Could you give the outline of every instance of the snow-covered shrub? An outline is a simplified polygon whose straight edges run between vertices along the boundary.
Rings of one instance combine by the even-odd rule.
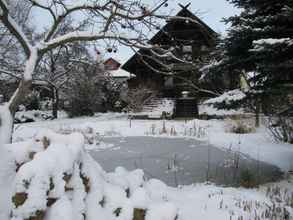
[[[91,79],[80,79],[75,82],[73,82],[72,89],[68,92],[67,99],[68,104],[65,108],[66,112],[68,113],[69,117],[88,116],[93,116],[98,107],[101,103],[102,102],[99,96],[99,91],[96,86],[95,82]]]
[[[46,111],[34,110],[30,110],[32,111],[20,111],[16,112],[14,120],[15,123],[23,123],[39,121],[49,120],[53,119],[52,114]]]
[[[242,134],[251,133],[255,132],[255,128],[251,122],[247,119],[241,119],[237,118],[239,119],[229,120],[226,126],[226,131],[229,132],[238,134]]]
[[[9,148],[13,153],[17,171],[14,183],[12,201],[11,220],[38,219],[54,220],[58,219],[73,220],[98,220],[176,220],[178,211],[176,206],[165,198],[162,190],[160,195],[152,192],[160,187],[167,189],[165,185],[158,180],[144,181],[144,174],[142,170],[137,170],[130,172],[123,168],[119,167],[112,173],[107,173],[84,151],[84,140],[83,135],[76,133],[68,135],[62,135],[47,131],[37,135],[33,140],[20,143],[12,144]]]
[[[80,133],[84,136],[85,144],[88,145],[98,145],[103,142],[101,142],[103,137],[100,133],[96,132],[95,132],[93,128],[89,126],[85,126],[87,127],[73,128],[67,127],[63,127],[57,131],[59,132],[57,133],[66,134],[76,133]]]
[[[85,65],[80,65],[78,71],[74,74],[73,74],[72,78],[69,82],[64,92],[66,103],[65,109],[69,116],[69,117],[88,116],[93,116],[95,112],[100,112],[105,111],[103,104],[105,100],[105,94],[103,91],[105,81],[103,77],[104,72],[99,65],[87,65],[83,64]]]
[[[24,104],[27,110],[39,110],[40,108],[40,100],[41,102],[40,93],[38,91],[34,90],[29,94],[31,95],[27,96],[24,102]]]

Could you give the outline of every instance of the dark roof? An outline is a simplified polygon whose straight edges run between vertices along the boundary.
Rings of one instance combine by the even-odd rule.
[[[187,8],[190,4],[190,3],[186,6],[182,6],[180,3],[179,5],[182,9],[177,13],[175,17],[177,16],[180,17],[187,17],[192,19],[198,22],[199,25],[202,26],[201,30],[206,32],[206,37],[208,37],[214,39],[214,37],[218,34],[213,30],[205,23]],[[168,29],[169,24],[173,22],[167,22],[167,24],[157,33],[153,36],[150,40],[151,43],[155,43],[159,41],[160,41],[161,34],[162,36],[167,28]],[[196,25],[195,22],[194,25]]]
[[[218,34],[213,30],[205,23],[188,9],[189,4],[185,6],[184,6],[180,4],[178,5],[182,8],[176,15],[176,16],[181,17],[187,17],[192,19],[198,22],[198,24],[194,23],[191,24],[197,27],[200,27],[201,33],[203,34],[207,41],[207,43],[211,41],[214,42],[214,40],[217,36]],[[173,21],[176,22],[176,18],[166,23],[161,29],[161,30],[156,33],[149,41],[150,43],[155,44],[160,42],[162,36],[166,35],[166,33],[169,28],[169,27]],[[126,70],[129,71],[129,68],[133,62],[137,59],[139,55],[138,54],[142,52],[142,48],[124,63],[121,68]]]

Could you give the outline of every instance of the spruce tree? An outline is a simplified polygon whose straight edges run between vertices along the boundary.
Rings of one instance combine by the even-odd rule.
[[[267,92],[273,92],[281,85],[288,84],[293,78],[293,5],[293,0],[227,0],[231,3],[243,10],[240,15],[234,16],[226,19],[226,22],[231,24],[225,43],[229,60],[229,65],[235,69],[248,72],[251,71],[258,73],[252,78],[255,89],[260,89]]]

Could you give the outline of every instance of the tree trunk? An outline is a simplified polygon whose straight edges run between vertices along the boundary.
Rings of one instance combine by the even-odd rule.
[[[257,129],[260,125],[260,114],[261,106],[260,99],[258,98],[256,98],[255,111],[255,126]]]
[[[6,103],[5,105],[1,106],[0,107],[0,148],[5,144],[11,143],[12,139],[12,133],[13,121],[13,117],[10,112],[9,107]]]
[[[21,81],[17,89],[11,98],[10,101],[0,108],[0,148],[2,146],[1,145],[11,143],[12,141],[13,126],[14,116],[19,106],[26,96],[30,93],[31,89],[31,85],[32,81],[30,80],[21,80]]]
[[[18,106],[21,104],[24,99],[31,91],[32,80],[24,80],[23,78],[19,84],[18,88],[17,89],[9,101],[9,108],[12,116],[14,116],[15,112],[18,110]]]
[[[18,87],[11,98],[10,99],[8,103],[3,106],[0,112],[0,118],[1,122],[0,127],[0,138],[4,140],[1,140],[0,139],[0,143],[1,145],[1,141],[4,143],[11,143],[12,141],[13,124],[14,116],[19,106],[31,91],[32,79],[32,75],[34,71],[35,67],[37,63],[38,55],[36,51],[34,51],[28,59],[26,64],[24,73],[23,74],[23,78],[20,82]]]
[[[54,119],[58,118],[58,114],[59,98],[59,92],[57,88],[53,87],[53,99],[52,110],[52,114]]]

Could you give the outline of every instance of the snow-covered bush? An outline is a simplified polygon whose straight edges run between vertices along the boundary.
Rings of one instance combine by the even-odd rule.
[[[82,78],[81,76],[81,79],[77,79],[73,82],[68,91],[66,101],[69,103],[65,107],[66,112],[68,113],[69,117],[88,116],[93,116],[99,105],[100,106],[102,102],[100,95],[99,89],[95,83],[92,78]]]
[[[238,119],[233,120],[229,120],[227,124],[226,125],[226,131],[229,132],[238,134],[242,134],[251,133],[255,132],[255,128],[252,123],[248,120],[238,118]]]
[[[34,90],[29,94],[31,95],[27,96],[24,102],[24,105],[27,110],[39,110],[40,108],[40,100],[41,102],[40,93],[38,91]]]
[[[84,139],[83,135],[76,133],[68,135],[62,135],[47,131],[36,135],[35,139],[25,142],[13,144],[8,148],[13,152],[14,157],[16,173],[13,189],[11,217],[12,220],[37,219],[40,220],[44,219],[49,220],[63,219],[68,220],[94,220],[98,219],[105,220],[176,220],[178,211],[175,205],[167,201],[163,193],[153,195],[153,190],[159,187],[167,188],[165,184],[158,180],[144,181],[144,174],[142,170],[137,170],[130,172],[120,167],[116,168],[115,172],[111,173],[106,173],[84,150]]]
[[[50,113],[46,111],[34,110],[30,110],[32,111],[20,111],[16,112],[14,120],[15,123],[22,123],[31,122],[40,121],[49,120],[53,119],[51,112]]]
[[[100,133],[96,132],[95,132],[93,128],[89,126],[84,127],[78,128],[63,127],[57,131],[59,132],[57,133],[66,134],[76,133],[80,133],[83,135],[85,142],[86,145],[98,145],[100,144],[103,137]]]

